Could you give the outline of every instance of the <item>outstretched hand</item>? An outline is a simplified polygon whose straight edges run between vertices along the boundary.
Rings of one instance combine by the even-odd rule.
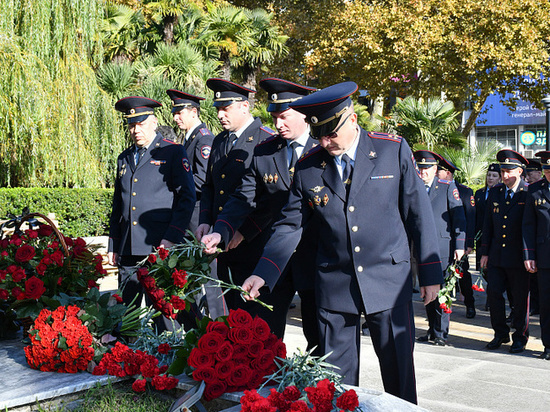
[[[265,285],[265,280],[260,277],[256,275],[252,275],[245,280],[242,287],[245,291],[249,293],[249,295],[243,295],[244,299],[250,301],[254,300],[254,299],[259,297],[260,295],[259,289]]]

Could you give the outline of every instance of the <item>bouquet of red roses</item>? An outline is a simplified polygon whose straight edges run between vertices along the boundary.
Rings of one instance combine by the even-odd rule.
[[[0,301],[7,301],[16,312],[19,318],[29,317],[36,318],[41,310],[45,307],[56,307],[60,303],[51,301],[51,298],[62,293],[72,296],[84,296],[89,289],[98,286],[96,281],[107,274],[102,265],[102,259],[101,255],[93,253],[87,246],[85,241],[81,238],[73,239],[63,236],[64,246],[56,235],[52,226],[41,224],[38,230],[29,229],[21,234],[15,233],[8,237],[0,240]]]
[[[78,316],[81,309],[76,306],[60,307],[53,311],[46,309],[42,310],[29,331],[31,345],[24,348],[27,361],[31,368],[43,371],[49,371],[75,373],[81,370],[86,370],[89,362],[93,359],[94,351],[92,346],[93,337]]]
[[[327,379],[319,381],[315,386],[306,387],[304,390],[305,394],[295,386],[287,386],[282,392],[278,392],[275,388],[270,390],[270,395],[266,398],[262,397],[256,390],[249,391],[245,391],[240,401],[242,408],[242,412],[323,412],[330,412],[338,408],[339,412],[350,411],[354,411],[359,405],[357,393],[352,389],[345,391],[338,396],[334,383]]]
[[[184,345],[176,351],[177,357],[168,371],[176,375],[184,372],[197,381],[205,381],[204,395],[205,400],[212,400],[225,393],[257,388],[266,380],[266,376],[274,372],[277,368],[275,358],[286,358],[286,347],[282,340],[272,334],[268,325],[264,320],[258,317],[254,318],[247,312],[241,309],[230,310],[229,316],[221,317],[216,322],[204,317],[199,323],[199,329],[192,330],[186,334]]]

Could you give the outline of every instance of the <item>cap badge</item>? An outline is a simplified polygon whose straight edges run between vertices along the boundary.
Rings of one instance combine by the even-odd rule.
[[[222,97],[221,96],[221,91],[220,93],[219,91],[215,93],[215,97],[218,98]]]
[[[133,108],[132,109],[131,108],[129,112],[131,113],[129,114],[135,114],[135,109]]]
[[[276,101],[278,97],[279,96],[275,93],[274,92],[271,96],[271,100]]]
[[[505,163],[510,163],[510,159],[508,158],[506,158],[505,161]]]
[[[317,124],[318,122],[318,118],[316,116],[312,116],[310,119],[311,123],[313,124]]]

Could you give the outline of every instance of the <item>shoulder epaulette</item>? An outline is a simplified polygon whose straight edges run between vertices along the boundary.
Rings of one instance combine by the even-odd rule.
[[[165,142],[172,144],[175,144],[173,145],[177,144],[177,143],[171,140],[169,140],[165,138],[161,139]]]
[[[376,139],[388,140],[391,141],[398,143],[402,142],[402,137],[397,135],[384,133],[378,132],[368,132],[369,137]]]
[[[262,145],[266,143],[271,142],[277,139],[278,137],[278,135],[273,135],[259,142],[257,145],[258,146]]]
[[[273,134],[277,133],[268,127],[266,126],[261,126],[260,129],[268,133],[273,135]]]
[[[199,133],[202,135],[210,135],[211,133],[209,129],[205,128],[201,128],[200,130],[199,128]]]
[[[305,158],[309,157],[317,152],[322,149],[322,146],[319,145],[312,148],[307,152],[303,154],[302,155],[298,161],[299,162],[303,161]]]
[[[440,183],[450,185],[451,181],[446,180],[442,179],[438,179],[438,183]]]

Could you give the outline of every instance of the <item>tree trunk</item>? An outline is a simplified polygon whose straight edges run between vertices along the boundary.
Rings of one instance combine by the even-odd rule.
[[[178,17],[177,15],[168,15],[164,17],[164,42],[169,45],[172,45],[174,41],[174,28],[177,23]]]
[[[257,91],[256,82],[257,74],[257,70],[247,65],[244,68],[244,79],[243,86]],[[250,110],[254,109],[255,99],[255,94],[250,94],[249,98],[250,106]]]
[[[467,139],[470,133],[470,132],[474,125],[477,118],[481,112],[484,104],[490,93],[486,90],[482,90],[479,99],[478,104],[472,106],[472,110],[468,118],[462,131],[462,135]]]
[[[225,51],[222,50],[220,54],[220,59],[222,63],[220,69],[220,78],[224,79],[225,80],[230,80],[231,75],[230,58],[229,53]]]

